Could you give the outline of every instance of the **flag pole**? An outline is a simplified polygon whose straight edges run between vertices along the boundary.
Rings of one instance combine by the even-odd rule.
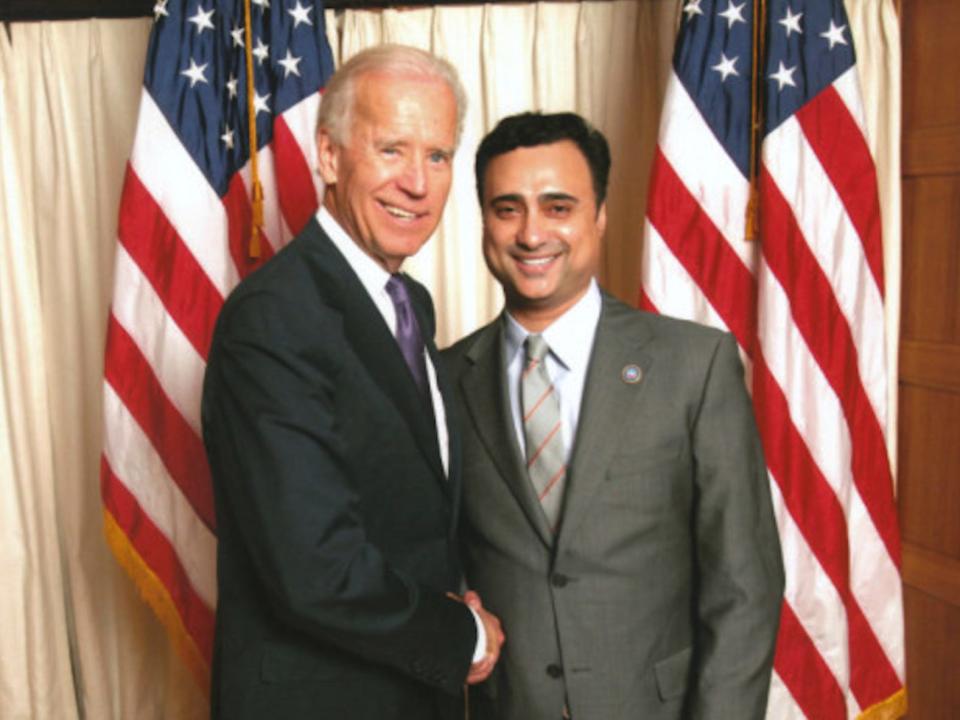
[[[245,34],[245,48],[247,103],[252,190],[253,194],[252,203],[252,222],[248,256],[252,261],[260,258],[260,231],[263,225],[263,190],[259,179],[256,122],[256,109],[254,105],[254,95],[255,91],[252,46],[251,0],[244,0]]]
[[[762,76],[762,64],[765,59],[765,50],[766,0],[753,0],[753,30],[751,88],[751,104],[749,182],[749,194],[745,222],[745,240],[750,241],[759,240],[759,187],[760,147],[762,143],[762,130],[763,116],[761,104],[763,96],[761,92]]]

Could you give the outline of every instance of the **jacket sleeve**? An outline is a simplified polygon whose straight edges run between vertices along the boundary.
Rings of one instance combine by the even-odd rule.
[[[769,687],[784,584],[783,568],[766,467],[748,393],[743,382],[743,369],[732,336],[724,335],[714,350],[692,432],[695,464],[696,500],[694,519],[697,572],[696,603],[697,621],[693,677],[694,687],[686,717],[701,719],[734,717],[745,720],[764,718]]]
[[[340,315],[293,308],[287,300],[263,292],[228,305],[215,333],[204,387],[203,412],[204,435],[215,485],[218,513],[229,515],[233,539],[247,555],[275,615],[291,628],[365,659],[389,665],[428,684],[453,692],[459,690],[469,667],[477,632],[470,610],[436,590],[426,588],[392,566],[368,537],[356,487],[345,465],[344,440],[334,398],[345,360]],[[383,473],[403,471],[385,466]]]

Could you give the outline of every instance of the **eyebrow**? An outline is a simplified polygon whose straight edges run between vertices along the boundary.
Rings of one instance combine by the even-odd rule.
[[[401,135],[383,135],[373,137],[374,145],[379,148],[393,146],[398,146],[407,147],[412,144],[409,139]],[[456,149],[451,146],[441,145],[437,145],[428,148],[428,153],[438,152],[448,157],[453,157]]]
[[[506,193],[494,197],[489,200],[489,204],[493,205],[506,202],[514,202],[519,203],[523,201],[522,195],[515,193]]]
[[[547,203],[557,201],[567,201],[575,203],[579,203],[579,198],[572,194],[561,192],[546,192],[537,197],[540,203]]]
[[[557,201],[567,201],[575,203],[579,203],[579,198],[568,193],[560,192],[548,192],[542,194],[537,197],[538,203],[547,203]],[[524,199],[522,195],[518,193],[505,193],[494,197],[489,200],[491,205],[506,202],[511,202],[522,203]]]

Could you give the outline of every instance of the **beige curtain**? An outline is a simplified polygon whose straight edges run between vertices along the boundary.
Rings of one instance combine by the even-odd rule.
[[[0,578],[0,718],[37,719],[205,718],[204,699],[168,645],[161,629],[106,549],[99,498],[100,408],[106,315],[111,287],[117,208],[137,110],[149,21],[96,21],[12,24],[10,39],[0,30],[0,116],[2,165],[0,204],[0,311],[2,318],[0,461]]]
[[[108,552],[102,534],[99,494],[100,406],[104,336],[114,249],[117,205],[135,120],[150,19],[11,24],[9,37],[0,29],[0,574],[0,719],[196,719],[207,715],[204,693],[194,686],[154,620]],[[680,0],[595,0],[392,10],[327,13],[331,42],[338,61],[374,43],[391,40],[428,48],[450,59],[461,71],[470,100],[462,146],[456,157],[453,193],[438,235],[407,267],[432,288],[438,309],[440,345],[446,345],[496,315],[502,300],[483,265],[472,171],[473,148],[502,115],[530,108],[580,111],[608,135],[614,156],[602,281],[614,293],[632,303],[639,284],[639,256],[647,181]],[[891,0],[846,0],[863,82],[872,146],[879,165],[884,215],[892,362],[896,360],[896,319],[899,313],[899,39]]]

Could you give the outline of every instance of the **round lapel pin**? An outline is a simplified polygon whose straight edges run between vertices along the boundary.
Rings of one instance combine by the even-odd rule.
[[[634,364],[627,364],[623,369],[621,373],[621,377],[624,382],[628,384],[637,384],[642,378],[642,371],[640,367]]]

